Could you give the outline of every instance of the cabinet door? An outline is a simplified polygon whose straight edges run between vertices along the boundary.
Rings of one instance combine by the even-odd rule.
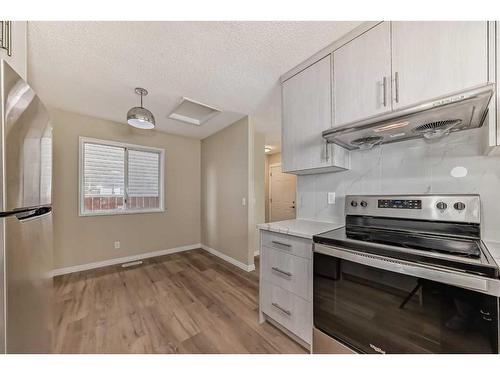
[[[11,53],[10,57],[5,49],[0,49],[0,59],[4,59],[23,79],[27,80],[27,45],[26,47],[27,39],[27,21],[10,21],[10,39]],[[3,43],[7,43],[6,39]],[[2,32],[2,39],[4,36]]]
[[[488,79],[487,22],[392,22],[392,51],[394,84],[393,107],[398,108],[413,104],[486,83]]]
[[[358,120],[367,118],[391,110],[390,90],[391,86],[391,60],[390,37],[390,22],[383,22],[335,51],[333,55],[334,71],[334,126],[340,126]]]
[[[331,163],[326,151],[325,143],[321,132],[331,127],[332,121],[331,80],[331,56],[328,55],[283,83],[282,88],[282,164],[284,172],[295,171],[325,167]]]

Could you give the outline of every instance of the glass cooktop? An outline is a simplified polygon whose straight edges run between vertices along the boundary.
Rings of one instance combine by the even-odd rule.
[[[481,254],[479,241],[475,240],[461,239],[439,236],[427,235],[387,230],[380,230],[360,228],[346,230],[346,238],[351,239],[380,244],[384,244],[418,250],[434,252],[470,258],[480,258]]]
[[[314,242],[388,257],[419,263],[451,268],[486,276],[498,278],[498,267],[480,239],[472,239],[407,231],[398,231],[386,229],[355,227],[341,228],[313,236]]]

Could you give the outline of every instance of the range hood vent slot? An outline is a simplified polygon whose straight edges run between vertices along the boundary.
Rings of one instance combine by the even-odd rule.
[[[324,131],[321,135],[330,143],[334,143],[350,150],[371,148],[375,145],[397,142],[418,138],[435,139],[445,136],[452,132],[481,127],[488,111],[488,106],[495,89],[493,82],[485,85],[450,95],[396,110],[390,113],[343,125]]]

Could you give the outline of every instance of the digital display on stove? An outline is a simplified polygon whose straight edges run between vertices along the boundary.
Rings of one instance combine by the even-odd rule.
[[[420,200],[395,200],[379,199],[378,202],[378,208],[382,208],[405,209],[421,209],[422,207],[422,201]]]

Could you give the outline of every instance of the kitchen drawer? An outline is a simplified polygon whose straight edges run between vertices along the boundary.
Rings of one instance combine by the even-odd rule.
[[[263,246],[261,253],[262,275],[263,279],[283,288],[309,301],[312,299],[312,292],[311,287],[312,273],[311,260],[307,259],[269,248]]]
[[[309,344],[311,344],[312,338],[312,303],[301,298],[290,292],[264,280],[262,287],[262,312],[281,325]]]
[[[262,245],[272,249],[276,249],[298,256],[309,259],[313,258],[312,257],[312,240],[307,239],[294,236],[266,231],[261,231],[262,237]]]

